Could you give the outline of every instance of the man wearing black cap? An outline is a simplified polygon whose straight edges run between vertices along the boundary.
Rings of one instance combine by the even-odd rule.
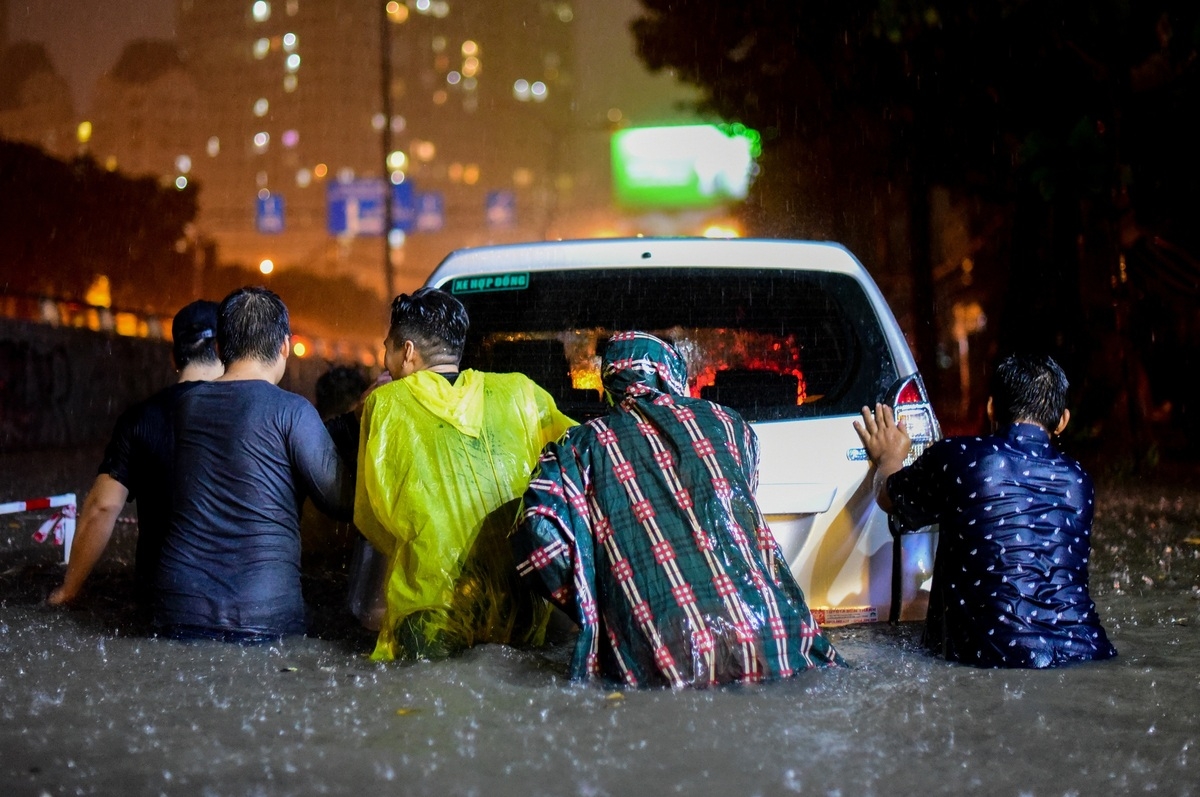
[[[288,309],[277,295],[262,287],[246,287],[233,292],[219,304],[217,330],[218,350],[225,367],[224,375],[189,392],[175,406],[176,453],[172,513],[155,582],[154,625],[174,638],[256,642],[306,632],[306,612],[301,589],[299,512],[304,496],[311,497],[318,508],[334,517],[349,519],[353,508],[353,475],[345,465],[314,406],[304,397],[277,387],[285,373],[291,345]]]
[[[73,601],[109,543],[116,520],[127,501],[137,499],[138,517],[138,536],[135,571],[135,592],[140,604],[149,601],[169,519],[174,447],[172,412],[177,399],[201,383],[217,378],[224,372],[216,350],[217,303],[200,300],[187,305],[176,314],[172,323],[173,357],[179,376],[176,383],[128,409],[119,417],[95,481],[84,502],[63,583],[48,596],[50,605],[61,605]]]

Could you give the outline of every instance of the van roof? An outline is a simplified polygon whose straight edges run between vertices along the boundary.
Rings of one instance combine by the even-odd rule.
[[[621,267],[775,268],[844,273],[861,278],[866,275],[865,269],[847,249],[836,243],[771,239],[648,238],[624,238],[551,241],[483,246],[458,250],[448,255],[429,277],[427,284],[437,286],[458,275],[487,273]]]

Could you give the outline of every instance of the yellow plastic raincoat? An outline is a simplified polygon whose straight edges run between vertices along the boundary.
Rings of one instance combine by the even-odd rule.
[[[519,501],[544,445],[559,438],[575,422],[559,412],[552,397],[524,375],[462,371],[453,385],[440,374],[425,369],[376,389],[366,400],[362,421],[354,521],[369,541],[388,558],[389,573],[385,588],[387,607],[372,659],[415,658],[442,655],[482,642],[541,641],[550,609],[518,585],[508,538],[516,523]]]

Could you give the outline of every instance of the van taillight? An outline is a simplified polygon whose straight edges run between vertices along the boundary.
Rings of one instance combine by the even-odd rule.
[[[894,397],[892,404],[897,421],[904,421],[907,433],[912,441],[912,448],[904,464],[908,465],[918,457],[929,445],[942,437],[941,430],[928,398],[920,376],[916,374],[902,381],[892,393]]]

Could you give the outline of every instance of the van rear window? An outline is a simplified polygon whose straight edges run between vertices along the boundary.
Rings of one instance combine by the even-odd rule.
[[[471,323],[463,366],[482,370],[526,373],[554,396],[564,412],[581,421],[604,412],[598,365],[605,341],[614,333],[627,330],[645,330],[675,343],[688,362],[690,394],[733,407],[751,422],[856,413],[864,404],[873,404],[897,378],[896,368],[874,310],[858,282],[848,275],[780,269],[648,268],[531,271],[518,288],[456,292],[467,307]]]

